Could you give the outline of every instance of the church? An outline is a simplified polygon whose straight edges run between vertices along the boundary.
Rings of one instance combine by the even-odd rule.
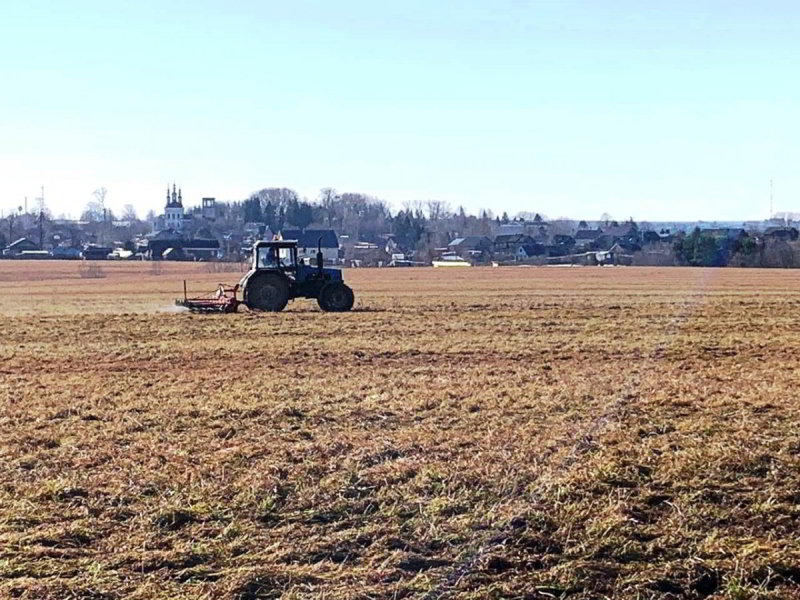
[[[184,208],[182,200],[182,191],[173,184],[171,195],[168,185],[166,195],[166,201],[164,214],[155,218],[152,225],[155,232],[167,229],[171,229],[179,233],[183,232],[184,228],[193,217],[186,214]]]

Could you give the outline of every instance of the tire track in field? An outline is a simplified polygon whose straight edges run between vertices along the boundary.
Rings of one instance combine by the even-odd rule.
[[[598,417],[585,423],[580,432],[567,438],[562,438],[561,442],[550,447],[541,460],[544,467],[558,451],[571,446],[567,455],[549,471],[554,476],[566,476],[582,460],[592,455],[600,446],[596,443],[597,439],[625,421],[627,410],[633,400],[637,398],[635,391],[641,382],[636,374],[627,385],[628,390],[620,394],[614,402]],[[462,579],[475,571],[482,558],[492,551],[502,546],[520,532],[526,529],[525,520],[515,517],[508,523],[496,528],[484,537],[483,541],[461,561],[434,587],[420,596],[420,600],[442,600],[452,593]],[[654,364],[677,337],[681,327],[687,323],[692,315],[706,297],[705,293],[698,294],[694,291],[681,306],[679,311],[667,324],[663,340],[656,345],[644,361]],[[548,481],[541,476],[537,476],[538,484],[529,495],[532,502],[542,494]],[[702,292],[708,288],[708,278],[701,280]]]

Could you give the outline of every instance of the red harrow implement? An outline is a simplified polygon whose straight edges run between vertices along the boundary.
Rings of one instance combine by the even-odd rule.
[[[230,313],[236,312],[241,301],[237,297],[237,293],[239,289],[239,285],[227,286],[220,284],[214,292],[197,297],[189,298],[187,295],[186,282],[184,279],[184,295],[183,299],[176,299],[174,304],[187,308],[193,312],[198,312],[209,313],[213,312]]]

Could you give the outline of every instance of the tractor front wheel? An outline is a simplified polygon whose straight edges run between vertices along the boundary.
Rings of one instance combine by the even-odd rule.
[[[270,312],[278,312],[283,310],[287,305],[289,298],[289,287],[287,282],[281,277],[277,275],[263,275],[249,282],[247,286],[246,303],[249,309]]]
[[[344,312],[352,309],[354,302],[354,295],[352,289],[343,283],[331,283],[322,288],[318,297],[318,304],[323,311],[336,312]]]

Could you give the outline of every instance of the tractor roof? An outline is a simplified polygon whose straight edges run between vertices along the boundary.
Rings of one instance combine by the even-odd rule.
[[[260,241],[256,242],[256,248],[268,247],[279,248],[289,248],[297,246],[297,240],[273,240],[271,241]]]

